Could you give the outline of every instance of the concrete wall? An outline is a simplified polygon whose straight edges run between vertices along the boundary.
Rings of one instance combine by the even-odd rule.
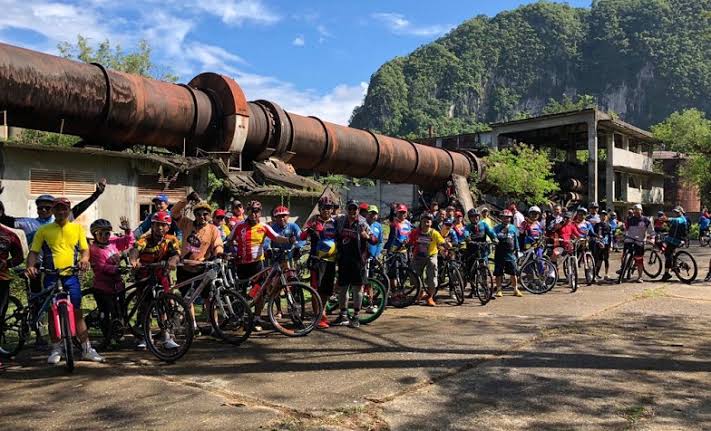
[[[380,208],[381,213],[387,215],[389,211],[390,204],[394,202],[404,203],[411,207],[416,204],[417,200],[416,186],[408,184],[393,184],[376,180],[375,186],[363,187],[365,186],[350,186],[350,189],[344,192],[346,200],[350,199],[354,199],[376,205]]]
[[[635,153],[630,151],[617,148],[613,148],[613,167],[625,167],[652,172],[653,170],[653,159],[642,154]]]

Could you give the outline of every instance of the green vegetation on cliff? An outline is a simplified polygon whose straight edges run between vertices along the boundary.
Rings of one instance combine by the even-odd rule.
[[[364,104],[354,111],[350,125],[396,136],[425,136],[430,126],[439,135],[479,131],[489,122],[500,121],[543,112],[550,101],[567,100],[577,96],[590,95],[601,108],[616,112],[624,120],[645,127],[663,120],[672,112],[689,107],[711,111],[711,15],[711,0],[596,0],[589,9],[544,1],[501,13],[494,17],[478,16],[462,24],[443,37],[418,49],[406,57],[399,57],[383,65],[372,77]]]

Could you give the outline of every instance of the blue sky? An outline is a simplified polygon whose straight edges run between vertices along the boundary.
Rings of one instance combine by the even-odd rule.
[[[370,76],[380,65],[398,55],[404,55],[444,34],[460,23],[479,14],[492,15],[532,1],[500,0],[496,1],[354,0],[89,0],[58,1],[45,0],[0,0],[0,41],[56,54],[57,42],[74,40],[79,33],[97,43],[106,38],[130,51],[140,39],[146,39],[153,48],[155,61],[172,69],[183,83],[202,71],[220,72],[234,77],[243,88],[248,100],[269,99],[281,104],[285,109],[305,115],[315,115],[345,125],[354,107],[362,102]],[[567,0],[572,6],[589,7],[591,0]]]

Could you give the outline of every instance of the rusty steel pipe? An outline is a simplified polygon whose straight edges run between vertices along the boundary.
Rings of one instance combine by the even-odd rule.
[[[87,141],[113,147],[125,147],[136,144],[163,147],[179,153],[185,149],[192,155],[198,149],[210,152],[241,153],[245,160],[263,160],[273,156],[289,161],[296,168],[436,187],[455,174],[466,176],[480,167],[470,154],[435,148],[287,112],[274,102],[261,100],[248,103],[238,84],[229,77],[212,73],[202,73],[185,85],[178,85],[109,70],[98,64],[85,64],[0,43],[0,111],[7,111],[9,125],[76,135]]]

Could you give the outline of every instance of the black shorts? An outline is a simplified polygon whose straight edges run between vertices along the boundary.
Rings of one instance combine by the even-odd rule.
[[[517,262],[511,259],[506,256],[495,256],[494,263],[494,269],[493,276],[503,276],[504,274],[508,274],[514,276],[518,274]]]
[[[178,267],[176,271],[176,275],[177,283],[181,283],[197,276],[201,275],[201,272],[193,272],[185,270],[183,267]],[[179,290],[184,297],[190,288],[194,286],[196,287],[203,281],[199,279],[199,281],[188,284],[179,288]],[[200,296],[204,299],[209,299],[210,290],[209,286],[206,286],[203,290]]]
[[[349,285],[358,286],[365,284],[366,276],[365,278],[366,273],[364,265],[359,262],[350,261],[346,262],[339,262],[338,269],[338,286],[347,286]]]
[[[262,271],[264,268],[263,261],[257,261],[259,262],[254,262],[247,264],[237,264],[236,267],[237,276],[240,280],[244,280],[248,279]]]
[[[629,243],[624,243],[624,251],[629,252],[635,257],[643,257],[644,253],[644,246],[633,242],[627,242]]]
[[[336,272],[336,263],[313,258],[310,266],[311,278],[311,286],[318,291],[319,295],[324,302],[328,300],[333,295]]]

